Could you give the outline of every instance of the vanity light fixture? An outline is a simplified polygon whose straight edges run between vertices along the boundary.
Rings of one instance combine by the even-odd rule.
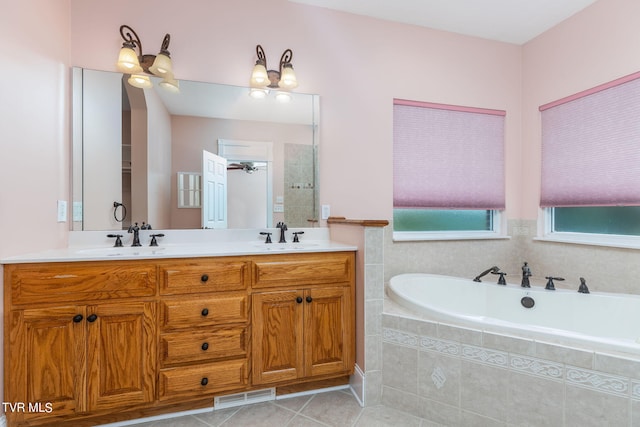
[[[266,97],[270,89],[279,89],[276,93],[276,99],[283,102],[287,102],[291,99],[290,90],[296,88],[298,85],[291,61],[293,55],[291,49],[286,49],[281,57],[278,70],[268,70],[266,58],[264,51],[261,45],[257,45],[256,50],[257,56],[257,60],[251,75],[250,84],[251,88],[250,93],[252,97],[260,99]]]
[[[130,75],[128,81],[132,86],[140,88],[148,88],[153,85],[148,75],[154,75],[163,78],[159,85],[168,90],[175,92],[179,91],[179,85],[177,80],[173,77],[172,63],[168,49],[170,41],[170,35],[166,34],[163,40],[160,51],[157,55],[142,54],[142,44],[136,32],[130,27],[123,24],[120,28],[120,33],[124,41],[118,58],[117,67],[119,71]]]

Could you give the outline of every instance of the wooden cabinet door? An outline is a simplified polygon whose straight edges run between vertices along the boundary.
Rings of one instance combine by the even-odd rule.
[[[24,310],[16,310],[10,313],[10,342],[4,346],[8,349],[9,369],[5,374],[5,401],[15,403],[32,404],[41,406],[14,411],[8,410],[7,415],[10,420],[33,419],[55,415],[68,415],[84,411],[84,396],[86,336],[86,324],[84,320],[84,307],[71,306]]]
[[[254,384],[264,384],[296,379],[303,375],[303,291],[287,291],[258,293],[253,295],[252,306],[252,340],[252,376]]]
[[[305,291],[304,314],[305,352],[305,376],[312,376],[323,375],[350,371],[353,366],[355,341],[353,336],[354,316],[351,307],[351,297],[350,288],[345,287],[326,288],[312,289]]]
[[[154,302],[129,302],[131,303],[103,304],[87,307],[88,354],[87,365],[88,372],[87,376],[88,410],[112,409],[152,402],[155,396],[156,360],[156,307]]]

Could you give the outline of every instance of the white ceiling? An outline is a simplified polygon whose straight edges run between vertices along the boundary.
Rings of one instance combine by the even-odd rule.
[[[394,21],[520,45],[527,42],[598,0],[289,0],[294,2],[317,6],[387,20]]]

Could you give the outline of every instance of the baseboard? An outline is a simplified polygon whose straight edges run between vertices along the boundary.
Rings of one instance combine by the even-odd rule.
[[[354,371],[350,378],[350,387],[352,392],[354,396],[358,401],[361,407],[365,407],[365,375],[356,363]]]

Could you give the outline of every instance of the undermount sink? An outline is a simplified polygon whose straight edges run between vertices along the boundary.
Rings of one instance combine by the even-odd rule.
[[[100,257],[138,256],[157,255],[162,255],[166,248],[162,247],[152,247],[148,246],[132,247],[127,247],[94,248],[88,249],[78,250],[77,253],[82,255],[86,255]]]

